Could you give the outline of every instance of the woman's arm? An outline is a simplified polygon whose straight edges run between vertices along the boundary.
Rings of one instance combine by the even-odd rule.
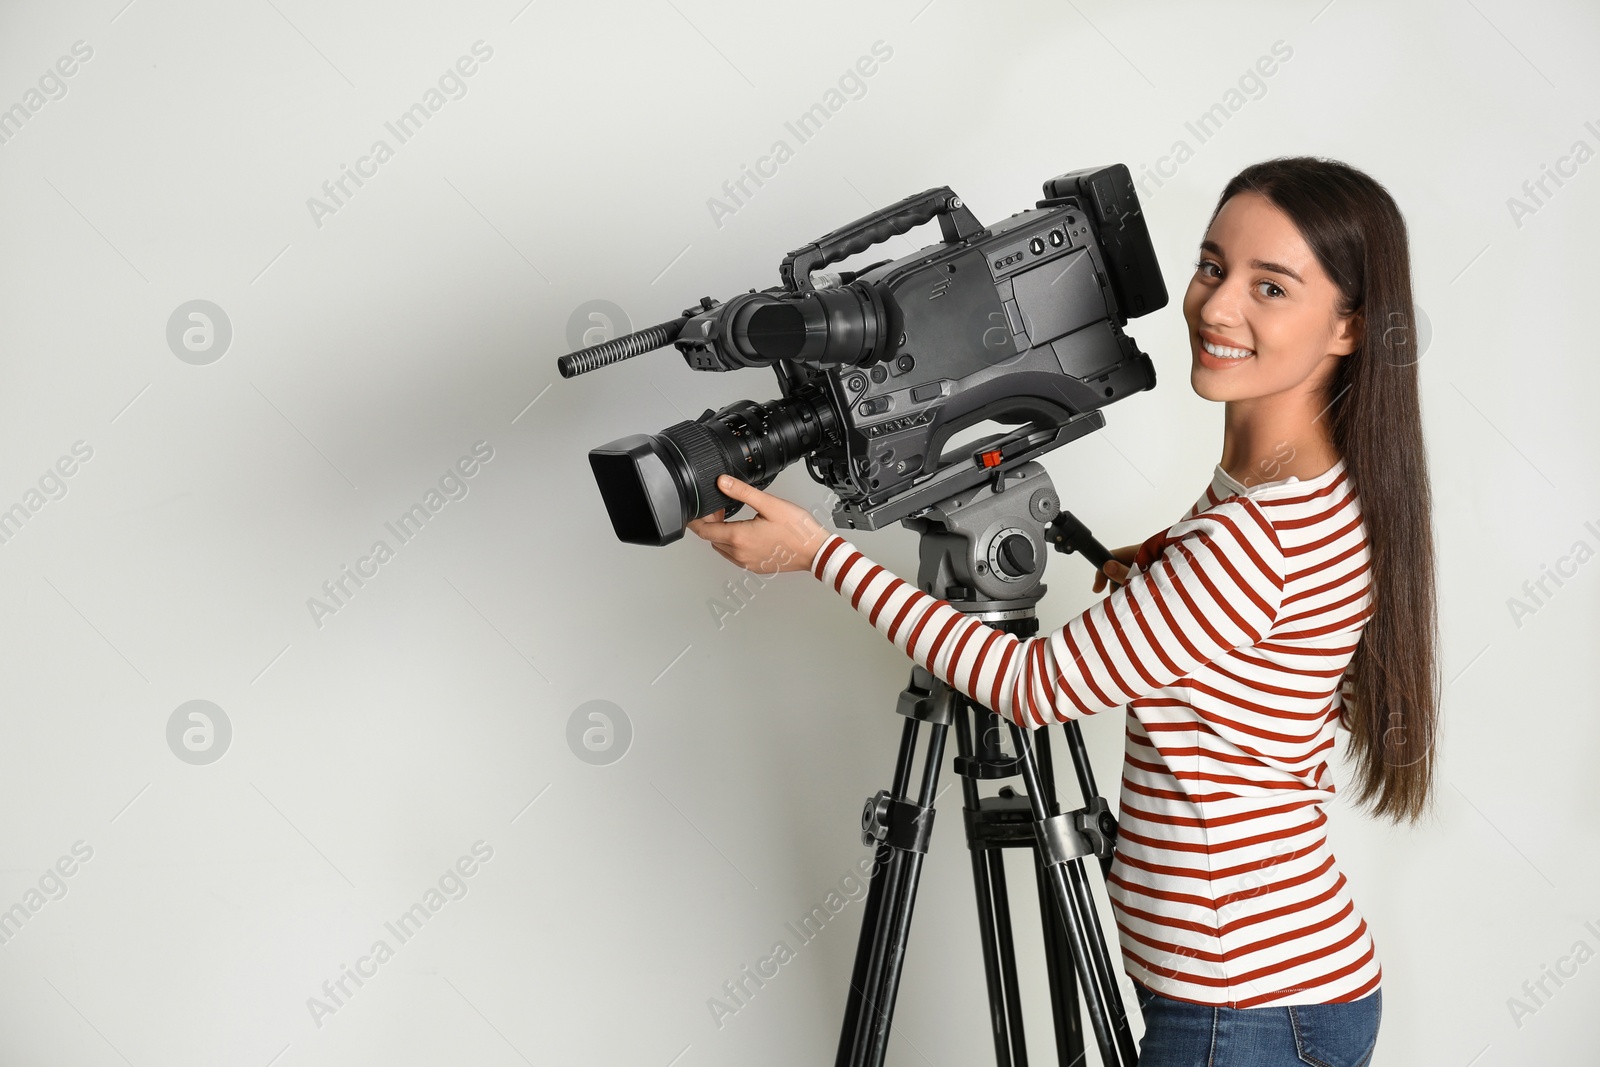
[[[811,573],[843,595],[880,633],[937,677],[996,714],[1029,729],[1111,709],[1166,686],[1235,648],[1255,643],[1272,630],[1281,604],[1286,565],[1276,533],[1256,503],[1236,496],[1173,526],[1159,555],[1130,571],[1126,583],[1055,632],[1024,639],[980,622],[912,586],[866,558],[847,539],[830,533],[811,560]]]

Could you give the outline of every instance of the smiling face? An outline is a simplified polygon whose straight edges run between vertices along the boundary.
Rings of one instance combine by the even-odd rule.
[[[1320,397],[1339,357],[1354,351],[1360,340],[1359,323],[1336,315],[1338,292],[1289,216],[1259,193],[1245,192],[1232,196],[1221,208],[1202,241],[1196,269],[1182,303],[1191,342],[1191,385],[1199,396],[1216,401],[1241,401],[1302,394]]]

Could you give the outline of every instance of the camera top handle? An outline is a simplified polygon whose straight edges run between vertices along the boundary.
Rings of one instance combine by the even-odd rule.
[[[786,255],[780,267],[781,280],[787,290],[796,293],[813,289],[810,279],[812,271],[839,261],[938,217],[945,243],[951,243],[969,238],[986,230],[947,185],[908,196],[897,202],[836,229],[823,237]]]

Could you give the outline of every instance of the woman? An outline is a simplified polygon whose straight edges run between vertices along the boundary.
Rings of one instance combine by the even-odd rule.
[[[983,706],[1026,729],[1127,706],[1119,838],[1109,884],[1125,963],[1146,1020],[1140,1065],[1368,1064],[1381,1018],[1380,966],[1372,939],[1327,846],[1323,805],[1335,792],[1328,766],[1336,726],[1347,727],[1358,798],[1395,822],[1417,819],[1431,801],[1437,708],[1436,619],[1429,486],[1421,432],[1408,248],[1404,220],[1388,192],[1366,174],[1338,162],[1300,156],[1252,164],[1226,185],[1210,220],[1183,304],[1191,346],[1191,385],[1200,396],[1225,403],[1222,456],[1205,491],[1182,521],[1108,561],[1093,588],[1117,588],[1055,633],[1022,639],[975,621],[883,570],[797,505],[724,475],[718,487],[758,513],[750,521],[724,522],[721,511],[689,524],[725,557],[748,569],[811,569],[914,660]]]

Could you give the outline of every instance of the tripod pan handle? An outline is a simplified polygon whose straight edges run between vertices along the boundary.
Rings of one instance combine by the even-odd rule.
[[[1056,549],[1067,554],[1077,552],[1083,555],[1097,570],[1103,568],[1104,564],[1114,558],[1110,551],[1093,536],[1085,525],[1070,512],[1063,510],[1052,522],[1049,529],[1049,537]]]

